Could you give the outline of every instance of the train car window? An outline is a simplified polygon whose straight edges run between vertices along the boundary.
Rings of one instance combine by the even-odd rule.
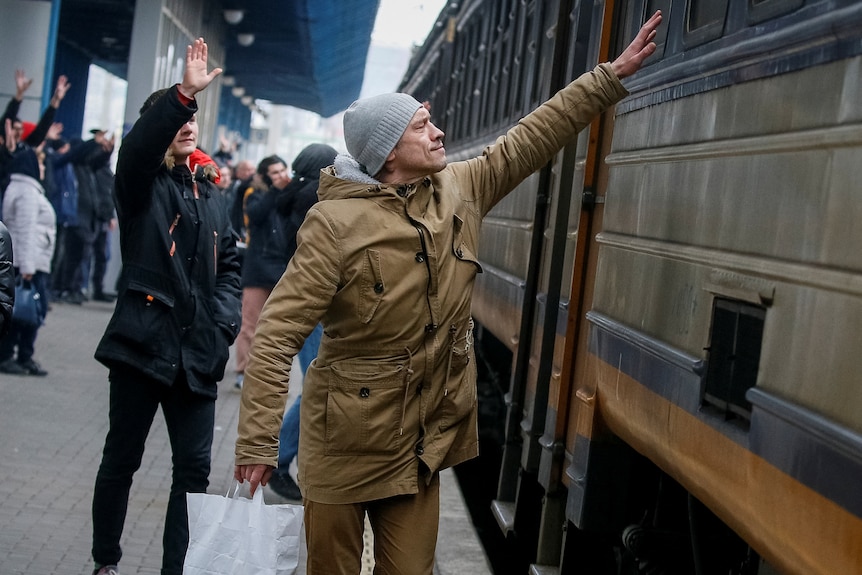
[[[671,19],[671,12],[672,0],[648,0],[646,3],[646,9],[641,12],[626,36],[626,38],[633,38],[643,24],[648,18],[658,10],[662,10],[663,20],[663,25],[659,26],[656,32],[656,36],[654,40],[657,46],[656,52],[650,59],[648,63],[654,63],[664,57],[668,34],[669,26]]]
[[[532,61],[535,57],[535,34],[533,22],[536,10],[536,3],[533,2],[522,7],[525,12],[523,17],[517,19],[519,26],[512,61],[512,72],[509,87],[511,93],[510,102],[510,108],[506,111],[509,118],[519,116],[524,106],[524,94],[525,70],[530,67]]]
[[[468,53],[466,88],[467,92],[466,97],[469,113],[468,121],[465,126],[469,133],[475,134],[478,128],[479,110],[481,99],[480,88],[484,61],[484,39],[480,21],[476,21],[469,26],[469,37],[470,47]]]
[[[506,16],[503,35],[500,46],[500,73],[498,85],[498,98],[497,108],[498,114],[496,125],[508,123],[510,115],[510,99],[512,95],[512,82],[511,78],[514,55],[515,43],[517,31],[516,26],[518,22],[516,15],[518,9],[517,5],[512,5],[510,10]]]
[[[535,36],[529,54],[531,60],[528,64],[528,69],[524,81],[525,102],[520,115],[525,115],[540,105],[550,96],[549,89],[551,85],[552,67],[555,61],[555,45],[559,40],[560,31],[557,26],[558,11],[549,9],[548,3],[540,2],[536,6],[535,25]],[[554,86],[552,90],[561,86]]]
[[[755,386],[760,359],[765,316],[765,308],[748,303],[724,298],[716,298],[713,303],[713,311],[705,389],[704,402],[723,411],[727,419],[738,417],[749,420],[751,412],[751,404],[745,398],[746,391]]]
[[[721,37],[723,33],[727,14],[728,0],[688,0],[686,8],[686,27],[683,36],[683,44],[687,49]]]
[[[748,0],[748,17],[747,19],[749,24],[755,24],[790,12],[803,6],[804,0]]]

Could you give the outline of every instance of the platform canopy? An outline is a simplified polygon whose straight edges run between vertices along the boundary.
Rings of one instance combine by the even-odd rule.
[[[237,34],[230,34],[227,49],[225,73],[233,77],[237,86],[242,86],[255,97],[316,112],[323,116],[330,116],[345,109],[359,95],[379,0],[236,0],[224,2],[225,7],[244,10],[243,20],[235,27]],[[254,43],[247,48],[238,43],[239,34],[246,31],[254,34]]]
[[[373,27],[380,0],[203,0],[205,12],[219,19],[224,18],[225,10],[242,11],[242,19],[233,25],[226,22],[225,73],[254,98],[267,100],[279,105],[290,105],[328,116],[343,110],[359,96]],[[92,62],[123,78],[126,74],[136,0],[62,0],[59,37],[89,57]],[[253,42],[246,47],[238,39],[246,33],[253,36]]]

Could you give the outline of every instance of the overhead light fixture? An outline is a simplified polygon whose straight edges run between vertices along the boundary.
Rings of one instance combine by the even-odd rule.
[[[234,86],[231,91],[231,92],[233,96],[238,98],[242,97],[245,93],[245,89],[243,87],[239,86]]]
[[[229,75],[222,75],[222,85],[228,87],[234,86],[235,84],[235,79],[233,76]]]
[[[234,25],[239,24],[243,20],[244,14],[244,10],[234,9],[226,9],[223,13],[225,21],[229,24]]]
[[[242,105],[248,106],[253,103],[253,98],[249,95],[246,95],[241,98]]]
[[[251,46],[254,42],[255,38],[254,34],[248,33],[242,33],[237,35],[237,41],[241,46],[246,47]]]

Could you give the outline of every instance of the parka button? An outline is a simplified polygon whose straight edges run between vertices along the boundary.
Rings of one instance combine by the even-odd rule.
[[[423,263],[425,260],[424,254],[422,252],[418,252],[415,257],[415,260],[419,263]]]
[[[436,330],[438,326],[436,324],[430,323],[425,325],[425,332],[430,333]]]
[[[415,448],[415,451],[416,455],[420,456],[424,454],[424,448],[422,444],[418,444]]]
[[[463,250],[459,247],[456,251],[456,255],[460,258],[464,257],[463,256]]]
[[[360,397],[364,398],[368,398],[370,395],[370,389],[366,387],[364,387],[360,389],[359,393]]]
[[[383,292],[384,288],[383,284],[379,282],[375,284],[373,290],[374,288],[375,293],[379,294]]]

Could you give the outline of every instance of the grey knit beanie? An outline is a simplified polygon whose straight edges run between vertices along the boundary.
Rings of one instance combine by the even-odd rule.
[[[347,150],[363,167],[369,175],[374,176],[381,170],[389,153],[393,150],[416,112],[423,105],[411,96],[403,93],[390,93],[357,100],[345,111],[343,118],[343,129]]]

